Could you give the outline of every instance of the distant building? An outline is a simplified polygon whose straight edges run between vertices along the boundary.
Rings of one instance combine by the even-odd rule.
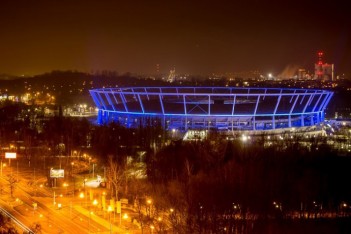
[[[175,81],[176,76],[175,73],[175,68],[171,70],[170,69],[169,77],[168,75],[167,82],[171,83]]]
[[[334,79],[334,64],[325,64],[327,63],[320,65],[319,64],[315,64],[315,79],[326,81],[333,81]]]
[[[298,70],[298,79],[301,80],[306,79],[307,74],[305,69],[301,68],[299,69]]]
[[[322,57],[323,59],[323,52],[318,52],[318,61],[315,65],[315,74],[314,78],[318,80],[329,81],[333,81],[334,79],[334,64],[331,64],[323,63]]]

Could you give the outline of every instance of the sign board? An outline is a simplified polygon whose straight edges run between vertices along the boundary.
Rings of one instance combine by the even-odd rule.
[[[15,159],[16,157],[16,153],[12,152],[5,152],[5,158],[11,159]]]
[[[128,199],[124,198],[121,198],[120,200],[121,204],[128,204]]]
[[[117,213],[119,213],[120,215],[121,211],[121,202],[119,201],[116,202]]]
[[[64,169],[52,169],[51,167],[50,172],[50,177],[53,178],[64,178]]]

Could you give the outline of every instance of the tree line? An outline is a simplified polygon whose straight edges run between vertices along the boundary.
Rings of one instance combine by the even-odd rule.
[[[216,234],[225,230],[238,230],[239,234],[254,220],[286,219],[294,217],[303,218],[314,218],[329,215],[350,215],[351,189],[348,183],[351,173],[349,169],[351,157],[341,157],[327,144],[324,138],[312,138],[307,141],[297,137],[291,140],[278,141],[273,144],[266,144],[268,140],[263,137],[244,142],[239,138],[228,140],[219,133],[211,132],[204,141],[186,141],[172,139],[157,121],[150,119],[146,125],[131,130],[117,123],[100,126],[93,125],[86,119],[78,119],[66,118],[61,115],[46,119],[29,107],[24,108],[13,103],[1,106],[0,113],[0,139],[2,145],[20,141],[27,146],[23,156],[38,157],[63,154],[69,156],[72,149],[88,150],[108,169],[107,173],[113,189],[112,197],[126,197],[141,209],[148,206],[146,200],[151,197],[153,201],[148,212],[140,212],[139,222],[146,224],[155,223],[158,216],[167,216],[169,226],[177,233],[203,233],[206,229]],[[146,177],[141,178],[130,172],[135,172],[138,167],[145,170]],[[53,150],[44,152],[36,150],[34,146],[45,146]],[[165,227],[158,223],[157,230],[162,231]],[[65,147],[58,147],[62,143]]]

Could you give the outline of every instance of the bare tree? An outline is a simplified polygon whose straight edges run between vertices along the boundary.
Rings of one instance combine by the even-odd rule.
[[[10,188],[10,193],[12,198],[13,197],[13,193],[15,189],[17,183],[17,179],[12,175],[10,175],[7,180],[8,180]]]
[[[114,159],[112,155],[109,155],[108,160],[108,169],[107,178],[108,180],[111,184],[114,191],[112,193],[114,192],[116,200],[118,200],[118,194],[122,185],[122,184],[125,180],[125,166],[123,163],[119,163],[115,160]]]

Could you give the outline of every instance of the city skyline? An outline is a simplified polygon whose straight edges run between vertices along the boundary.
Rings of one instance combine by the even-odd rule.
[[[174,68],[180,73],[202,74],[251,70],[259,70],[277,75],[290,67],[301,67],[312,70],[317,58],[316,51],[324,51],[324,62],[335,64],[336,74],[351,73],[350,20],[347,16],[347,6],[340,2],[326,3],[319,1],[271,1],[263,3],[258,1],[243,2],[224,1],[217,3],[210,1],[179,1],[175,2],[159,1],[139,1],[131,3],[116,1],[42,1],[29,2],[20,0],[2,2],[0,9],[0,26],[2,34],[0,41],[0,72],[16,75],[33,75],[55,70],[77,70],[87,72],[102,70],[150,74],[158,71],[165,73]]]

